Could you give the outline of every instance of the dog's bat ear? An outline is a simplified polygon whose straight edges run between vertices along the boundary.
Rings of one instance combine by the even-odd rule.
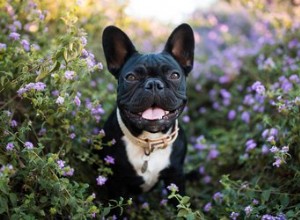
[[[119,72],[122,67],[128,58],[132,55],[137,52],[133,44],[127,35],[120,29],[114,26],[107,26],[103,32],[102,38],[102,42],[104,53],[106,59],[108,70],[117,78],[118,78]]]
[[[168,39],[163,52],[167,52],[173,56],[181,66],[183,69],[186,75],[191,71],[193,67],[194,53],[195,43],[193,31],[191,27],[187,24],[181,24],[173,31]]]

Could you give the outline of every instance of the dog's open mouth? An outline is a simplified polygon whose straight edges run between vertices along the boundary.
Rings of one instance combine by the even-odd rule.
[[[151,107],[141,112],[137,113],[129,112],[131,111],[126,111],[129,117],[142,120],[142,119],[150,121],[167,120],[173,119],[178,117],[180,113],[180,109],[177,109],[172,111],[168,111],[158,107]]]

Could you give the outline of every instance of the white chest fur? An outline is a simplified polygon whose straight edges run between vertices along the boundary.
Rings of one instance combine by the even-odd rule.
[[[137,174],[144,179],[144,184],[141,186],[144,192],[149,190],[157,183],[159,176],[160,171],[161,171],[170,165],[170,156],[172,148],[171,144],[163,149],[156,149],[148,156],[145,155],[144,150],[141,146],[138,146],[125,136],[122,138],[125,143],[127,155],[130,162],[133,166]],[[146,160],[148,161],[148,165],[146,170],[143,174],[142,167]],[[149,135],[149,133],[141,135],[143,136]],[[161,134],[155,134],[156,136]],[[151,134],[153,139],[153,134]]]

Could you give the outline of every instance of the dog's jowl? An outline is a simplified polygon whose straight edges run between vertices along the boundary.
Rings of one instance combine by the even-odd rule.
[[[114,26],[107,27],[103,33],[103,47],[107,63],[108,70],[113,74],[118,81],[116,109],[111,114],[104,126],[105,135],[103,143],[115,140],[114,146],[105,146],[99,153],[102,158],[108,155],[114,157],[115,162],[112,166],[113,175],[109,177],[106,186],[109,198],[129,197],[133,194],[150,191],[161,179],[167,185],[173,183],[177,185],[180,193],[184,193],[184,182],[183,165],[186,152],[186,142],[184,133],[177,121],[187,102],[186,91],[186,77],[193,67],[194,45],[194,36],[191,27],[186,24],[182,24],[173,31],[166,43],[163,52],[155,54],[145,54],[139,53],[127,35],[121,30]]]

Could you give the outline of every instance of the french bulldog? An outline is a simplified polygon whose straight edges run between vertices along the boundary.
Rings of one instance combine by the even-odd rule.
[[[187,104],[186,85],[186,78],[193,67],[194,49],[194,37],[192,28],[187,24],[181,24],[170,35],[162,52],[146,54],[139,53],[127,35],[117,27],[113,26],[106,27],[103,33],[102,42],[108,69],[118,81],[117,90],[117,102],[116,107],[109,117],[104,126],[105,136],[102,141],[104,148],[98,152],[102,158],[109,155],[114,158],[114,162],[111,166],[114,175],[109,176],[105,186],[108,192],[108,199],[118,199],[119,197],[128,198],[132,195],[150,191],[161,179],[167,187],[171,182],[177,186],[180,194],[184,194],[185,186],[183,167],[186,151],[186,138],[183,130],[178,122],[178,118]],[[111,146],[105,145],[113,140],[115,143]]]

